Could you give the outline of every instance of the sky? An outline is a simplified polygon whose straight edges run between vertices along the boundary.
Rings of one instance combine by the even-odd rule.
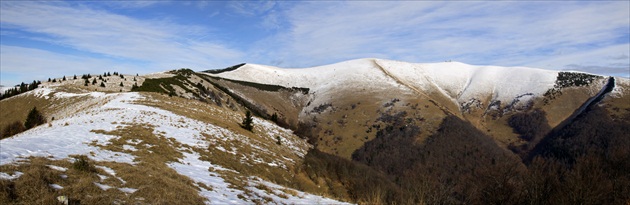
[[[9,85],[77,74],[116,72],[124,74],[145,74],[183,68],[188,68],[198,71],[223,68],[240,63],[254,63],[289,68],[299,68],[323,65],[359,58],[378,58],[420,63],[455,61],[476,65],[521,66],[557,70],[572,70],[612,76],[630,77],[630,1],[365,1],[166,1],[23,1],[1,0],[0,8],[0,84]]]

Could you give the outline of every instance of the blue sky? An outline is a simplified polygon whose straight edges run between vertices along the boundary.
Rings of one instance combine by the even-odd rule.
[[[182,68],[201,70],[221,68],[245,62],[295,68],[323,65],[358,58],[380,58],[413,62],[439,62],[450,60],[479,65],[522,66],[556,70],[576,70],[605,75],[630,77],[630,3],[626,1],[526,1],[519,2],[427,1],[349,1],[169,1],[0,1],[0,84],[8,85],[76,74],[112,72],[131,74],[143,74]]]

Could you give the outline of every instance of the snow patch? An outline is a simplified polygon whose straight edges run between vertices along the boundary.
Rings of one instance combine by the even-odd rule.
[[[214,165],[206,161],[199,160],[199,153],[183,153],[185,158],[181,160],[187,163],[171,163],[167,165],[174,169],[179,173],[190,178],[198,183],[202,183],[212,188],[212,190],[207,190],[201,187],[200,195],[204,197],[208,200],[205,204],[247,204],[248,202],[243,200],[238,197],[239,194],[244,194],[243,191],[230,188],[228,183],[216,173],[209,171],[209,168],[228,170],[217,165]]]
[[[57,184],[49,184],[50,187],[57,190],[63,189],[63,187]]]
[[[138,190],[139,189],[124,187],[122,188],[118,188],[119,191],[120,189],[120,191],[128,194],[132,194]]]
[[[0,172],[0,179],[13,180],[18,178],[23,175],[23,173],[18,171],[16,171],[12,174],[11,175],[3,172]]]
[[[112,188],[112,187],[108,185],[102,184],[95,182],[94,183],[95,185],[101,189],[105,191],[111,188]]]
[[[67,171],[67,168],[57,166],[53,165],[47,165],[47,167],[51,168],[51,169],[63,172]]]

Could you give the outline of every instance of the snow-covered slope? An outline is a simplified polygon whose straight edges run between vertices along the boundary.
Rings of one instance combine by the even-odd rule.
[[[170,162],[166,165],[197,183],[205,186],[196,185],[200,195],[206,198],[206,204],[249,204],[258,198],[272,198],[276,203],[293,204],[310,204],[314,203],[337,204],[341,202],[287,188],[253,176],[243,176],[249,179],[244,190],[237,189],[225,180],[225,175],[210,170],[224,170],[237,172],[202,159],[197,150],[220,150],[236,156],[249,166],[287,167],[305,154],[309,146],[305,141],[293,135],[291,131],[277,126],[264,120],[255,118],[255,128],[259,136],[270,141],[269,143],[250,138],[227,128],[197,120],[155,107],[144,105],[139,101],[152,101],[151,97],[136,93],[111,93],[93,92],[80,94],[60,92],[50,88],[40,88],[30,92],[33,97],[44,98],[69,98],[90,97],[82,101],[100,102],[61,116],[56,120],[0,141],[0,165],[12,164],[34,156],[45,157],[60,160],[71,159],[71,155],[87,155],[91,160],[103,162],[108,161],[136,165],[138,158],[133,153],[138,150],[148,148],[138,145],[138,140],[129,140],[120,148],[126,152],[113,151],[102,147],[111,145],[111,141],[121,137],[102,133],[123,129],[135,125],[151,126],[153,130],[153,134],[174,140],[169,143],[182,144],[175,148],[182,153],[183,157],[174,162]],[[283,154],[270,149],[267,144],[275,144],[276,139],[282,139],[283,146],[290,152],[286,155],[266,158],[259,156]],[[222,147],[222,142],[238,142],[253,147],[252,153],[237,153],[235,147]],[[278,197],[281,191],[268,193],[257,188],[259,184],[285,190],[292,190],[295,195]],[[0,173],[0,179],[17,179],[20,173]],[[118,187],[123,192],[132,193],[143,187]],[[116,176],[115,170],[101,166],[97,168]],[[101,189],[106,190],[113,187],[95,182]],[[225,113],[218,108],[210,107],[211,112]],[[244,191],[255,193],[244,198]],[[64,188],[56,184],[59,189]]]
[[[557,71],[553,71],[522,67],[477,66],[456,62],[428,63],[409,63],[396,61],[382,60],[377,60],[378,64],[389,71],[393,75],[427,92],[434,90],[438,90],[459,104],[475,99],[481,100],[488,97],[495,101],[509,102],[520,96],[526,97],[540,96],[554,86],[557,74]]]
[[[430,95],[441,94],[451,101],[458,107],[472,101],[477,101],[487,106],[492,103],[499,102],[505,104],[519,103],[524,104],[538,97],[542,97],[545,92],[554,88],[559,72],[555,71],[523,67],[477,66],[456,62],[428,63],[411,63],[379,59],[359,59],[334,64],[309,68],[293,69],[284,69],[275,67],[252,64],[247,64],[233,71],[220,73],[215,75],[223,78],[289,87],[303,87],[310,88],[313,93],[323,93],[336,92],[341,89],[363,88],[368,89],[391,89],[394,85],[405,91],[413,90],[422,95]],[[605,81],[597,81],[591,93],[597,93]]]
[[[328,92],[340,88],[357,87],[375,89],[381,88],[385,85],[389,85],[398,86],[395,82],[383,73],[373,59],[357,59],[333,64],[309,68],[291,69],[286,69],[263,65],[253,64],[246,64],[236,70],[228,72],[221,73],[217,75],[223,78],[267,84],[278,85],[286,87],[298,87],[309,88],[314,92]]]

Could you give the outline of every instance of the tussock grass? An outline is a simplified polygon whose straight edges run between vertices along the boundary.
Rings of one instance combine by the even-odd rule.
[[[113,138],[108,145],[99,147],[108,150],[131,153],[136,156],[136,165],[111,162],[94,162],[83,156],[74,156],[78,159],[74,163],[67,160],[53,160],[45,158],[31,158],[22,163],[11,165],[12,164],[0,166],[0,172],[11,174],[17,171],[24,173],[21,177],[14,180],[0,180],[0,204],[57,204],[56,197],[62,195],[84,204],[203,204],[205,199],[198,195],[199,190],[191,179],[181,175],[166,165],[166,163],[176,161],[183,156],[177,149],[183,146],[164,136],[153,134],[153,130],[150,126],[136,125],[127,125],[116,130],[107,132],[99,130],[93,132],[121,136],[117,138]],[[127,140],[131,140],[135,143],[129,146],[136,146],[137,151],[123,150],[121,146],[127,144]],[[125,193],[116,188],[124,187],[138,189],[133,194]],[[108,174],[98,166],[104,166],[115,170],[115,176]],[[52,169],[46,165],[53,165],[66,168],[65,172]],[[113,188],[103,190],[95,185],[96,182]],[[49,184],[58,184],[64,188],[55,191]],[[104,181],[98,175],[107,177]],[[205,189],[212,190],[207,185]]]
[[[138,165],[131,165],[119,163],[105,162],[100,163],[115,170],[117,175],[126,181],[125,186],[138,189],[138,190],[129,196],[132,198],[144,198],[144,202],[151,204],[203,204],[204,199],[197,194],[199,190],[194,182],[187,177],[179,174],[174,170],[165,164],[169,162],[176,162],[184,156],[177,149],[185,147],[176,141],[159,134],[154,134],[153,127],[146,125],[131,124],[124,127],[120,126],[119,129],[112,131],[95,130],[94,132],[103,134],[121,136],[118,138],[112,138],[107,145],[96,145],[102,148],[118,152],[124,152],[132,154],[137,157],[135,161]],[[136,151],[122,149],[123,145],[127,145],[136,147]],[[129,144],[128,141],[133,141],[138,143]]]
[[[117,202],[124,202],[128,200],[125,194],[115,189],[110,189],[105,191],[97,187],[94,183],[99,181],[97,174],[106,174],[98,169],[93,172],[86,172],[72,169],[72,163],[66,160],[54,160],[46,158],[34,157],[16,165],[6,165],[0,166],[0,171],[7,173],[18,171],[25,174],[14,180],[0,180],[0,204],[60,204],[56,198],[59,196],[65,196],[74,202],[79,202],[82,204],[111,204]],[[48,165],[52,165],[67,168],[67,171],[61,171],[50,168]],[[56,184],[62,187],[62,189],[54,189],[50,184]],[[88,163],[94,163],[88,160]]]

